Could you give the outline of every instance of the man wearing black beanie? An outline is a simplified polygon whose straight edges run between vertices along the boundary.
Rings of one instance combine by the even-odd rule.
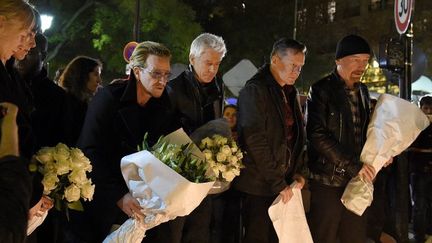
[[[366,213],[359,217],[345,208],[340,199],[349,180],[358,175],[362,176],[366,181],[372,181],[376,175],[372,166],[360,162],[360,154],[366,138],[366,129],[370,118],[369,109],[369,94],[366,85],[362,84],[360,80],[367,67],[371,53],[370,45],[362,37],[355,35],[348,35],[340,40],[337,45],[335,58],[336,68],[331,74],[312,85],[310,89],[307,101],[307,136],[309,141],[308,150],[309,157],[311,201],[309,223],[313,239],[315,243],[325,242],[330,243],[337,242],[362,243],[366,242]]]

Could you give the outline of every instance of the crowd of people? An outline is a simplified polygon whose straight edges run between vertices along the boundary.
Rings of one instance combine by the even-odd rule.
[[[189,135],[208,122],[223,117],[229,125],[232,135],[244,152],[244,167],[226,192],[208,195],[190,215],[179,217],[148,230],[143,242],[192,243],[244,242],[267,243],[278,242],[278,238],[267,210],[279,195],[284,203],[289,203],[295,188],[311,190],[310,209],[306,214],[313,240],[318,243],[353,242],[366,243],[368,237],[376,242],[397,242],[377,224],[384,221],[382,214],[368,214],[369,210],[379,212],[387,202],[382,195],[386,193],[385,186],[378,188],[375,202],[361,217],[344,207],[340,199],[349,180],[357,175],[369,182],[381,183],[385,170],[379,173],[370,165],[360,162],[360,154],[366,139],[366,130],[373,111],[367,86],[360,81],[371,59],[372,51],[368,42],[358,35],[346,35],[337,43],[334,71],[311,86],[304,112],[294,85],[306,61],[307,45],[293,39],[281,38],[274,43],[269,59],[246,84],[240,92],[237,105],[225,105],[224,83],[217,75],[221,63],[227,52],[223,37],[208,33],[200,34],[191,42],[188,68],[171,81],[171,51],[161,43],[146,40],[136,46],[129,60],[130,75],[102,87],[102,61],[86,56],[76,56],[62,71],[55,83],[49,78],[43,64],[47,55],[48,41],[42,33],[39,12],[25,0],[0,0],[0,192],[0,242],[101,242],[130,217],[144,217],[139,203],[129,191],[120,171],[120,161],[122,157],[136,152],[146,133],[151,146],[159,137],[181,128]],[[27,236],[27,221],[53,208],[53,200],[42,193],[41,175],[28,171],[29,162],[36,151],[45,146],[53,146],[60,142],[81,149],[94,166],[90,176],[96,187],[93,201],[83,202],[84,212],[71,211],[68,220],[57,220],[51,210],[47,219],[35,232]],[[413,224],[417,242],[424,242],[427,233],[431,234],[432,196],[432,125],[418,137],[409,150],[412,168]],[[432,116],[432,96],[424,96],[420,102],[420,107],[426,115]],[[393,163],[391,158],[386,165]]]

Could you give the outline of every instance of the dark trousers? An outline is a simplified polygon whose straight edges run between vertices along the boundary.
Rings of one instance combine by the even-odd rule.
[[[210,226],[212,211],[212,199],[211,195],[207,195],[198,207],[193,210],[191,214],[185,216],[184,228],[183,229],[182,243],[210,243]]]
[[[415,173],[417,174],[412,174],[411,179],[413,194],[414,205],[413,210],[413,223],[416,241],[419,242],[424,242],[425,234],[427,233],[428,223],[428,213],[432,208],[432,174],[426,173]]]
[[[245,233],[242,243],[278,243],[277,235],[274,228],[271,220],[268,214],[268,209],[276,198],[277,196],[272,196],[268,197],[264,196],[257,196],[244,193],[242,196],[242,221],[245,229]]]
[[[311,181],[310,185],[311,195],[311,206],[308,221],[313,239],[315,243],[333,243],[337,242],[344,243],[362,243],[366,242],[366,219],[367,209],[362,216],[358,216],[345,208],[340,199],[344,191],[345,187],[332,187],[324,185],[315,181]]]

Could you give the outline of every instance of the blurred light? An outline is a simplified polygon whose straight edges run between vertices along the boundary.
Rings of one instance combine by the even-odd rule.
[[[41,17],[42,27],[41,25],[42,32],[43,32],[51,27],[51,25],[53,20],[53,16],[48,15],[44,14],[43,14],[39,17]]]
[[[373,60],[372,64],[373,68],[378,68],[379,66],[378,62],[375,60]]]
[[[246,7],[245,3],[242,3],[242,8],[245,9]]]

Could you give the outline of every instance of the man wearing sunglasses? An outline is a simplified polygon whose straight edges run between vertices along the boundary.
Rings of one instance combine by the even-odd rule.
[[[169,112],[170,103],[165,89],[170,73],[170,52],[163,44],[147,41],[137,45],[130,59],[131,72],[128,80],[118,81],[107,86],[100,90],[92,100],[89,106],[78,145],[92,162],[93,169],[91,177],[96,187],[93,201],[85,204],[84,217],[78,223],[76,233],[89,242],[102,242],[114,225],[120,225],[129,217],[143,216],[138,202],[130,193],[120,171],[120,161],[123,156],[137,152],[137,145],[142,144],[144,136],[148,131],[148,141],[151,147],[161,135],[165,135],[172,131],[178,126],[172,125],[175,121],[169,118]],[[169,230],[162,232],[160,228],[165,228],[167,224],[162,224],[146,232],[146,236],[143,242],[171,242]]]

